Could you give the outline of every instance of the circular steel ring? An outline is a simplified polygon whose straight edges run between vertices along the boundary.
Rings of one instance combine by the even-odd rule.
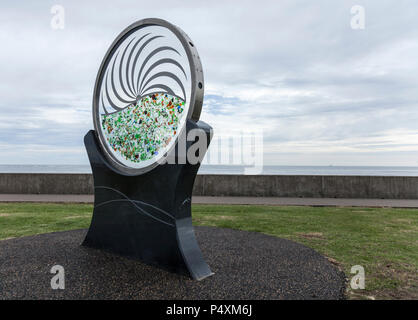
[[[190,68],[191,82],[191,92],[189,100],[189,107],[186,120],[190,119],[195,121],[199,120],[203,102],[204,92],[204,82],[202,66],[197,50],[190,38],[178,27],[164,20],[155,18],[149,18],[135,22],[122,31],[113,42],[104,57],[99,69],[96,79],[93,97],[93,118],[94,128],[97,134],[103,154],[113,167],[122,173],[128,175],[137,175],[145,173],[156,167],[161,162],[157,161],[147,166],[140,168],[136,168],[125,165],[114,156],[108,145],[100,127],[100,109],[99,104],[101,87],[103,78],[111,60],[119,47],[131,34],[142,28],[150,26],[158,26],[166,28],[174,34],[181,43],[186,53]],[[177,143],[178,138],[186,126],[186,122],[184,122],[177,135],[175,143],[165,153],[164,157],[174,149]]]

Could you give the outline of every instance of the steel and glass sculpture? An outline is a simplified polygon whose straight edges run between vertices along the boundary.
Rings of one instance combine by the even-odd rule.
[[[195,141],[185,141],[184,155],[179,152],[179,143],[192,130],[201,130],[207,138],[206,148],[209,144],[212,131],[211,127],[199,119],[203,101],[204,87],[202,67],[196,47],[187,35],[177,27],[161,19],[144,19],[129,26],[115,40],[104,57],[97,76],[93,99],[93,114],[94,130],[89,131],[85,137],[85,144],[93,172],[95,199],[93,218],[83,245],[98,248],[134,258],[180,273],[187,274],[198,281],[212,274],[202,255],[194,234],[191,217],[191,196],[194,182],[200,163],[191,162],[184,156]]]

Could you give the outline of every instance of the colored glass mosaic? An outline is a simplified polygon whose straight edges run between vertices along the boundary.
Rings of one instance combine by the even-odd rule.
[[[172,141],[177,133],[180,119],[181,119],[185,104],[183,100],[177,97],[164,93],[156,93],[151,95],[145,96],[135,105],[132,105],[118,112],[102,115],[102,127],[104,135],[110,147],[125,159],[137,163],[150,159],[162,152],[167,145]]]

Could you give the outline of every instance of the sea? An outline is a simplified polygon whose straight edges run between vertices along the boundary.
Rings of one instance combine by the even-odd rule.
[[[418,176],[418,167],[394,166],[283,166],[265,165],[260,174],[267,175],[351,175],[374,176]],[[0,165],[0,173],[91,173],[90,165],[7,165]],[[244,174],[246,167],[234,165],[202,165],[199,170],[199,174]]]

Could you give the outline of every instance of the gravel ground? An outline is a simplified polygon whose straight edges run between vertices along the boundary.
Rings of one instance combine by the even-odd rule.
[[[77,230],[52,233],[0,241],[0,299],[344,299],[345,278],[342,272],[316,251],[295,242],[258,233],[210,227],[195,227],[195,232],[204,256],[215,275],[200,282],[112,254],[80,246],[87,230]],[[53,290],[50,285],[51,279],[54,275],[50,273],[51,266],[61,264],[65,269],[65,290]]]

